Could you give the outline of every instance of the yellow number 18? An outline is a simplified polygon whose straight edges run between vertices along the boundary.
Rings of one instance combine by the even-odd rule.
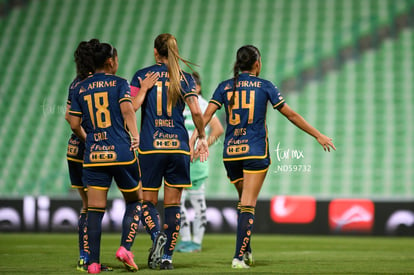
[[[111,120],[110,113],[108,109],[109,104],[108,97],[108,93],[106,92],[100,92],[98,93],[94,93],[94,97],[92,101],[92,95],[87,95],[83,98],[88,104],[89,113],[90,115],[93,126],[95,129],[95,120],[98,128],[107,128],[111,126]],[[94,106],[96,110],[96,112],[94,112],[94,111]]]

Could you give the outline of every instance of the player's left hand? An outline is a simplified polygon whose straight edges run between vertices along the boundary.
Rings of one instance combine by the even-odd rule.
[[[321,144],[324,150],[330,152],[330,148],[336,150],[336,149],[332,141],[332,139],[322,134],[318,137],[317,136],[317,141]]]
[[[143,80],[139,77],[138,79],[140,83],[141,87],[141,88],[145,88],[143,89],[148,90],[152,88],[155,84],[159,77],[159,73],[151,72],[150,72],[146,74],[146,76]]]
[[[207,160],[209,154],[208,145],[206,138],[203,138],[198,140],[197,147],[194,153],[194,155],[199,155],[200,161],[201,162],[203,162]]]

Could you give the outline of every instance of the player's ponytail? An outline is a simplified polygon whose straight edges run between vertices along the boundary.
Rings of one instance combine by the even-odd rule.
[[[235,102],[235,93],[237,86],[238,79],[239,75],[240,67],[237,61],[236,61],[233,68],[233,76],[234,74],[233,83],[233,92],[231,97],[229,101],[229,105],[231,109],[234,106]]]
[[[98,39],[93,39],[89,41],[89,42],[93,51],[93,60],[95,65],[95,69],[99,69],[104,68],[106,62],[108,58],[112,58],[116,56],[117,56],[117,50],[111,45],[107,43],[100,43]]]
[[[233,72],[234,76],[233,81],[233,92],[231,97],[229,100],[229,105],[231,109],[234,106],[235,102],[235,92],[237,88],[237,84],[239,76],[239,72],[242,71],[249,71],[252,69],[255,62],[260,59],[260,53],[258,49],[254,46],[252,45],[245,45],[238,49],[236,56],[236,61],[233,68]]]
[[[76,66],[77,76],[78,78],[82,80],[86,78],[91,74],[95,72],[95,67],[93,59],[93,52],[89,43],[90,42],[83,41],[81,42],[80,42],[74,53],[74,58]]]
[[[168,102],[168,106],[175,106],[178,100],[182,97],[181,92],[181,83],[180,78],[181,80],[182,71],[179,64],[179,60],[178,47],[176,41],[174,37],[170,36],[166,41],[167,45],[168,55],[168,67],[169,77],[170,81],[167,94]]]
[[[187,81],[179,64],[180,59],[184,63],[193,71],[192,67],[190,65],[194,65],[194,64],[182,58],[179,54],[178,47],[176,39],[173,35],[166,33],[158,35],[154,42],[154,47],[160,55],[168,59],[168,65],[169,81],[169,85],[167,93],[168,103],[167,101],[168,106],[175,106],[178,101],[182,98],[181,89],[182,91],[181,82],[181,76],[186,81]]]

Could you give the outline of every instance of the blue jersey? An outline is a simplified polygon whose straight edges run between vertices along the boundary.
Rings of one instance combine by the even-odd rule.
[[[76,135],[72,133],[70,138],[68,142],[67,153],[67,159],[71,161],[79,162],[83,162],[85,145],[84,144]],[[79,78],[75,78],[72,82],[69,87],[69,90],[67,102],[68,105],[71,105],[73,96],[73,94],[76,88],[81,81]]]
[[[130,150],[131,143],[131,139],[127,130],[120,108],[120,104],[125,101],[131,102],[130,91],[130,86],[126,80],[117,76],[103,73],[97,73],[82,81],[77,87],[73,97],[70,112],[71,115],[80,116],[82,119],[82,126],[85,130],[87,134],[85,146],[84,163],[84,167],[118,165],[125,165],[133,163],[136,159],[135,153]]]
[[[168,69],[166,65],[162,63],[158,63],[154,65],[140,70],[135,73],[131,82],[131,86],[140,88],[140,84],[138,78],[144,79],[147,73],[152,72],[159,73],[159,78],[154,87],[147,92],[146,97],[141,108],[141,124],[139,153],[143,154],[160,153],[179,153],[189,155],[189,137],[185,125],[183,113],[185,103],[183,99],[189,96],[197,96],[195,89],[195,84],[194,80],[190,74],[184,72],[184,77],[181,77],[182,94],[183,98],[178,100],[175,106],[167,106],[167,93],[169,82]]]
[[[243,73],[239,75],[236,90],[234,93],[234,105],[230,109],[229,102],[233,94],[233,78],[220,83],[214,93],[210,103],[215,103],[220,109],[223,104],[226,109],[226,120],[227,124],[223,155],[223,160],[227,161],[249,159],[263,159],[269,157],[268,148],[268,142],[266,120],[267,103],[270,101],[274,108],[281,108],[285,102],[282,96],[276,87],[269,81],[257,77],[247,73]]]

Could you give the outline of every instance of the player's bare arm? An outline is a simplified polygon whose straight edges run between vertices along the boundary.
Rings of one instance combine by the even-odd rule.
[[[330,152],[331,148],[335,150],[336,150],[331,138],[328,137],[319,132],[318,130],[311,125],[300,115],[291,108],[285,103],[279,110],[283,115],[295,125],[302,130],[312,136],[316,138],[316,140],[320,143],[324,150]]]
[[[136,119],[135,112],[133,108],[133,106],[130,101],[125,101],[120,104],[120,106],[122,115],[129,131],[131,136],[131,150],[133,150],[138,149],[139,143],[139,134],[138,132]]]
[[[82,127],[81,126],[81,117],[70,115],[69,118],[69,122],[72,130],[75,134],[77,136],[81,139],[82,143],[86,141],[86,133]]]
[[[193,153],[198,154],[199,154],[201,163],[207,159],[209,153],[208,148],[208,144],[206,138],[205,129],[205,125],[203,119],[203,115],[198,102],[198,98],[195,96],[191,96],[186,99],[186,100],[191,112],[193,121],[198,133],[198,137],[199,141],[198,140],[196,151]]]

